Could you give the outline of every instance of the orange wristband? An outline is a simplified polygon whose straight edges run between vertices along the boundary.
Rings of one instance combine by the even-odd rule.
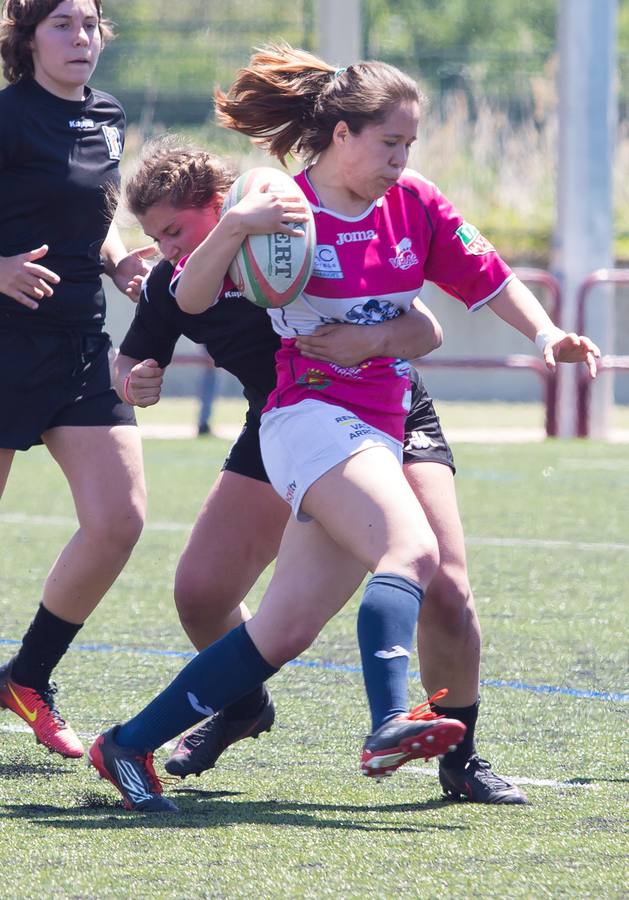
[[[130,398],[128,393],[129,381],[130,383],[131,372],[125,378],[123,382],[123,395],[126,402],[130,405],[134,405],[132,400]]]

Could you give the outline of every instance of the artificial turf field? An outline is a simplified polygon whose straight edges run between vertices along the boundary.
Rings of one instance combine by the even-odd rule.
[[[272,680],[278,718],[271,734],[230,747],[214,771],[165,789],[181,808],[179,816],[146,816],[123,811],[117,793],[81,761],[66,761],[45,752],[18,718],[5,712],[0,720],[0,897],[16,898],[154,897],[159,898],[626,897],[627,703],[626,590],[629,567],[629,456],[626,446],[572,441],[521,445],[455,445],[458,494],[467,535],[470,570],[484,632],[482,709],[478,730],[479,749],[502,774],[522,778],[530,806],[489,808],[442,801],[433,763],[410,764],[382,785],[358,775],[358,756],[368,723],[355,638],[356,598],[330,623],[311,650]],[[229,445],[215,438],[202,441],[149,440],[144,443],[150,504],[147,527],[129,564],[57,670],[61,710],[87,742],[103,728],[134,713],[177,673],[191,647],[179,626],[171,599],[174,568],[188,529]],[[40,448],[18,456],[0,510],[0,654],[9,657],[33,614],[45,573],[74,528],[69,492],[49,456]],[[415,672],[411,691],[414,703],[424,698]],[[158,773],[166,753],[157,753]]]

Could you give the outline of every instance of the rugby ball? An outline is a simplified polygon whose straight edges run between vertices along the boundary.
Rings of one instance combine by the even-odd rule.
[[[264,235],[249,235],[243,242],[237,254],[229,267],[229,275],[237,289],[254,304],[266,308],[282,307],[294,301],[302,292],[311,275],[314,261],[316,242],[314,218],[308,202],[300,187],[287,173],[268,167],[257,167],[243,173],[234,183],[224,199],[222,216],[253,190],[259,190],[264,184],[269,184],[269,191],[275,194],[287,194],[301,196],[308,211],[309,219],[298,227],[303,231],[303,237],[279,233]]]

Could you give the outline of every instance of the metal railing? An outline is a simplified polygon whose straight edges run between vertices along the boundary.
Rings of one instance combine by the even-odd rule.
[[[533,372],[542,380],[545,410],[545,429],[548,437],[557,437],[558,429],[557,405],[558,401],[558,381],[556,375],[548,370],[543,360],[537,356],[522,354],[512,354],[499,357],[462,357],[442,358],[429,356],[421,359],[420,368],[438,368],[453,369],[457,368],[483,370],[497,369],[526,370]],[[561,290],[558,280],[550,273],[545,270],[534,268],[515,268],[514,272],[523,283],[543,285],[550,297],[549,315],[557,325],[561,326],[562,306]]]
[[[629,269],[618,269],[613,268],[595,270],[582,282],[577,295],[577,330],[579,334],[585,333],[585,319],[586,303],[594,287],[606,284],[629,284]],[[590,411],[591,381],[581,366],[577,383],[576,426],[576,434],[581,437],[588,437],[590,433]],[[623,355],[603,354],[597,362],[597,371],[629,371],[629,356]]]

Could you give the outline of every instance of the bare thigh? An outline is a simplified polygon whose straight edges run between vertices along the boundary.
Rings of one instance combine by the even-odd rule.
[[[256,614],[246,626],[261,654],[272,664],[278,666],[295,657],[309,646],[324,626],[345,604],[357,589],[365,575],[365,566],[337,545],[322,527],[315,520],[305,523],[291,518],[286,526],[273,576]]]
[[[88,533],[112,539],[125,538],[127,534],[137,532],[138,522],[141,529],[146,507],[146,495],[140,434],[138,428],[131,426],[101,426],[79,427],[62,426],[46,432],[43,439],[49,451],[64,473],[71,490],[80,526]]]
[[[438,559],[437,543],[421,506],[404,476],[402,468],[391,452],[383,447],[373,447],[362,451],[338,464],[316,481],[307,491],[302,502],[302,510],[321,524],[333,540],[372,572],[387,571],[407,577],[426,587],[435,573]]]

